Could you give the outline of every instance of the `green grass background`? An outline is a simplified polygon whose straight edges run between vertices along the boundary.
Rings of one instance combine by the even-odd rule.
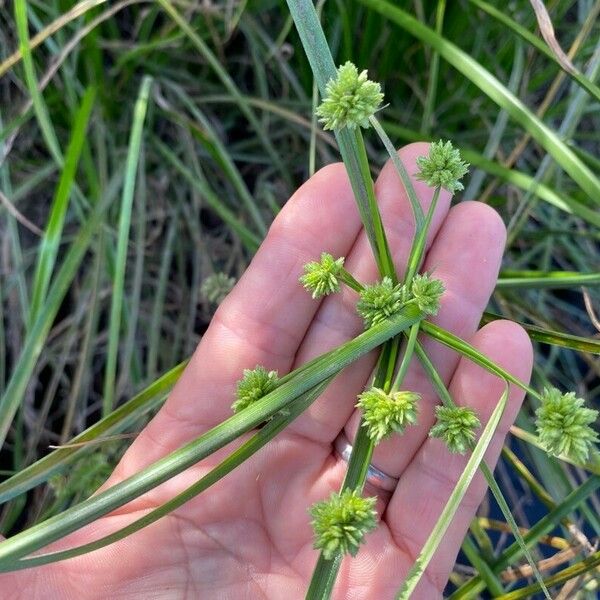
[[[180,369],[158,378],[190,355],[216,308],[201,292],[202,283],[214,272],[239,277],[283,202],[316,168],[339,159],[333,137],[313,125],[313,76],[284,1],[143,2],[138,0],[69,2],[16,0],[0,6],[0,435],[7,440],[0,454],[1,477],[22,474],[18,485],[0,483],[0,499],[9,500],[0,514],[0,531],[13,533],[82,499],[100,484],[130,439],[161,402]],[[557,39],[579,71],[575,78],[564,73],[541,37],[530,2],[520,0],[491,7],[481,0],[396,2],[330,0],[322,5],[322,23],[337,63],[350,59],[383,84],[388,105],[380,118],[395,144],[424,139],[451,138],[473,165],[461,198],[486,201],[501,213],[510,232],[503,269],[486,321],[500,315],[527,324],[536,346],[535,384],[574,390],[597,408],[600,385],[599,146],[600,1],[546,1]],[[562,576],[554,590],[570,584],[583,597],[596,597],[598,555],[592,546],[600,531],[597,475],[551,459],[527,443],[514,440],[496,473],[520,526],[533,529],[536,557],[548,556],[579,543],[572,555],[542,572]],[[505,591],[528,582],[528,572],[511,576],[501,553],[508,543],[484,504],[468,536],[451,581],[459,587],[478,571],[489,586],[498,580]],[[63,445],[102,418],[106,418],[79,440],[110,436],[104,443],[67,448],[38,463],[52,445]],[[371,132],[365,137],[374,175],[385,160],[385,150]],[[530,432],[535,402],[527,400],[517,425]],[[540,535],[554,531],[553,545]]]

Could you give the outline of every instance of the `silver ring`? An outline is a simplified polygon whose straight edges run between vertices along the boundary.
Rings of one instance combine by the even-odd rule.
[[[394,491],[398,483],[398,479],[387,474],[376,467],[372,464],[369,464],[366,480],[373,486],[384,491]],[[337,455],[346,462],[348,462],[352,451],[352,446],[342,430],[335,441],[334,446]]]

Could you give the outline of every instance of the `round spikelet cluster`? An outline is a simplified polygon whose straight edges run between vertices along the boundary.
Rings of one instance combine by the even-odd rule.
[[[212,303],[217,305],[221,303],[233,288],[236,282],[236,278],[227,276],[225,273],[219,272],[206,277],[203,282],[200,289],[202,296]]]
[[[368,435],[376,444],[393,433],[402,433],[407,426],[416,422],[417,416],[417,403],[420,398],[420,394],[409,391],[400,391],[388,393],[376,386],[359,395],[357,405],[363,412],[363,424],[367,429]]]
[[[340,283],[339,276],[344,264],[344,256],[336,259],[330,254],[323,252],[319,262],[315,261],[310,262],[304,265],[304,273],[299,279],[303,286],[312,294],[313,300],[339,291],[340,287]]]
[[[413,279],[411,286],[411,294],[420,310],[427,315],[435,315],[439,312],[440,299],[445,290],[443,283],[438,279],[431,278],[430,274],[416,274]]]
[[[476,434],[476,430],[482,425],[474,410],[468,407],[454,406],[436,406],[436,423],[429,432],[429,436],[441,439],[445,442],[450,452],[464,454],[471,448],[475,440]]]
[[[254,369],[244,369],[242,379],[237,382],[236,399],[231,407],[234,412],[240,412],[275,389],[278,381],[278,376],[277,371],[267,371],[263,366],[258,366]]]
[[[400,284],[393,285],[392,279],[386,276],[380,282],[370,285],[365,286],[360,293],[360,298],[357,304],[357,311],[364,321],[366,329],[384,321],[400,311],[406,300],[406,292],[404,287]]]
[[[352,129],[359,127],[369,128],[369,117],[375,113],[383,101],[383,95],[380,84],[368,79],[366,70],[360,72],[352,62],[348,61],[338,68],[336,78],[329,81],[326,87],[326,94],[323,101],[317,108],[316,113],[326,130],[341,129],[345,127]]]
[[[564,455],[578,462],[586,462],[591,449],[598,440],[598,435],[590,426],[598,419],[598,411],[584,407],[584,399],[576,397],[573,392],[563,394],[557,388],[546,388],[542,395],[542,404],[536,411],[536,426],[539,439],[546,451],[553,455]]]
[[[417,158],[417,163],[419,170],[416,175],[417,179],[425,182],[432,188],[441,187],[452,193],[462,190],[464,186],[460,183],[460,179],[468,172],[469,163],[462,161],[459,150],[454,148],[450,141],[444,142],[441,140],[431,144],[428,155]]]
[[[355,490],[346,489],[340,493],[333,492],[329,499],[315,504],[311,507],[312,525],[315,537],[314,542],[315,549],[321,550],[325,559],[330,559],[339,554],[348,554],[355,556],[366,534],[376,528],[377,516],[375,509],[376,497],[364,498]]]

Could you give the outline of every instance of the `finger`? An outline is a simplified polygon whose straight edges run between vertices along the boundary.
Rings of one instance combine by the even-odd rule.
[[[132,472],[153,461],[231,415],[230,407],[234,398],[236,381],[240,379],[244,368],[253,368],[259,364],[283,373],[290,369],[297,349],[319,305],[297,282],[304,264],[325,250],[339,256],[348,252],[360,230],[361,224],[347,175],[342,163],[324,167],[299,189],[286,204],[272,225],[266,238],[242,278],[219,308],[190,362],[163,408],[139,436],[126,456],[126,471]]]
[[[329,443],[335,438],[352,413],[356,400],[372,370],[377,353],[372,354],[355,363],[330,385],[321,397],[291,426],[292,430],[314,440]],[[365,328],[356,311],[357,293],[345,287],[340,293],[328,297],[322,304],[299,350],[295,364],[299,365],[361,333]],[[382,170],[375,185],[375,191],[391,251],[399,274],[403,274],[414,234],[415,226],[411,207],[403,185],[392,163],[388,161]],[[366,233],[362,232],[347,257],[345,266],[360,282],[371,283],[379,278],[378,272]],[[410,176],[423,209],[427,211],[433,196],[433,190],[423,183],[414,179],[414,175],[417,171],[416,158],[427,154],[429,145],[424,143],[415,143],[400,149],[399,155]],[[447,213],[450,202],[450,194],[442,190],[432,222],[428,237],[429,246]]]
[[[499,215],[487,205],[477,202],[464,202],[451,209],[427,257],[424,268],[445,283],[445,292],[441,300],[441,308],[434,322],[467,340],[476,331],[482,315],[495,286],[505,242],[505,227]],[[434,407],[438,400],[429,381],[415,356],[401,388],[421,393],[417,425],[408,427],[401,436],[394,435],[376,446],[372,463],[390,476],[398,477],[426,438],[434,420]],[[460,358],[454,351],[425,338],[421,339],[427,352],[445,383],[449,382]],[[346,428],[347,439],[353,439],[360,420],[360,413],[356,411]]]
[[[396,542],[411,558],[418,556],[465,467],[468,456],[451,454],[441,440],[428,438],[404,472],[388,506],[386,520]],[[479,351],[521,380],[528,381],[531,373],[533,356],[531,342],[522,327],[508,321],[495,321],[485,326],[474,335],[471,342]],[[486,484],[482,474],[478,472],[428,568],[428,577],[441,591],[444,587],[469,524],[486,491]],[[461,358],[449,389],[457,404],[469,406],[476,410],[483,424],[487,421],[505,389],[504,382],[467,359]],[[515,386],[511,386],[508,402],[500,424],[485,455],[485,460],[492,469],[496,463],[507,433],[522,403],[524,392]]]

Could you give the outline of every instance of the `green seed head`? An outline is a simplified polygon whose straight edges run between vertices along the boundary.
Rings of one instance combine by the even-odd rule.
[[[337,69],[337,77],[328,82],[326,88],[326,95],[323,101],[317,108],[316,113],[326,130],[341,129],[345,127],[352,129],[359,127],[369,128],[369,117],[375,113],[383,101],[383,95],[380,84],[369,80],[366,69],[359,73],[355,65],[349,61]]]
[[[562,394],[557,388],[546,388],[542,395],[542,404],[536,411],[536,427],[540,441],[548,453],[558,456],[562,454],[580,463],[586,462],[591,449],[598,440],[598,434],[589,426],[596,421],[598,416],[598,411],[585,407],[583,398],[577,398],[573,392]]]
[[[414,276],[411,286],[411,293],[421,311],[428,315],[437,315],[439,308],[441,295],[444,293],[444,285],[440,280],[431,278],[430,274],[418,274]]]
[[[236,400],[232,405],[233,412],[238,412],[246,408],[275,389],[278,379],[278,375],[276,371],[267,371],[263,366],[258,366],[253,370],[245,369],[243,373],[243,377],[237,384]]]
[[[429,155],[417,158],[417,163],[419,170],[416,175],[417,179],[425,182],[431,187],[442,187],[452,193],[462,190],[463,186],[459,181],[468,171],[469,164],[462,161],[459,150],[454,148],[449,140],[445,142],[441,140],[431,144],[429,150]]]
[[[206,277],[203,282],[200,290],[203,297],[210,302],[214,304],[220,304],[233,288],[236,282],[236,278],[227,276],[225,273],[219,272]]]
[[[366,329],[382,322],[397,313],[398,313],[407,300],[407,296],[405,288],[400,284],[394,285],[391,279],[386,276],[379,282],[372,285],[367,285],[360,293],[360,298],[357,304],[357,311],[364,321]]]
[[[482,425],[474,410],[468,407],[452,406],[454,407],[442,406],[436,406],[436,413],[437,421],[428,434],[432,437],[439,438],[445,442],[450,452],[464,454],[471,448],[475,440],[475,432]]]
[[[358,491],[347,489],[340,493],[333,492],[329,499],[315,504],[311,507],[310,511],[315,538],[314,545],[315,549],[322,550],[324,557],[328,560],[339,554],[348,554],[355,556],[366,534],[376,528],[377,520],[377,515],[375,510],[376,498],[362,498]]]
[[[344,263],[344,256],[334,260],[333,255],[326,253],[322,253],[320,262],[310,262],[304,265],[304,269],[305,273],[299,279],[303,285],[312,295],[314,299],[334,293],[339,291],[340,287],[339,275]]]
[[[406,391],[399,391],[388,394],[379,388],[374,387],[359,395],[357,405],[363,412],[363,424],[367,429],[369,437],[377,443],[394,432],[402,433],[407,425],[415,423],[417,418],[417,405],[420,395],[414,392]]]

